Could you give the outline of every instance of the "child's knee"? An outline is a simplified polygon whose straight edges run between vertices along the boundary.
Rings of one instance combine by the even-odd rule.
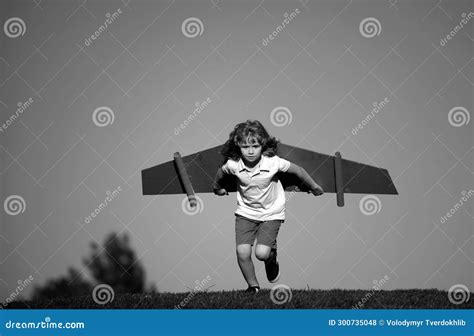
[[[251,258],[252,249],[251,245],[247,244],[241,244],[243,245],[238,245],[236,249],[237,257],[242,260],[246,260]]]
[[[257,245],[255,249],[255,254],[256,258],[262,261],[267,260],[270,254],[271,248],[267,246],[263,245]]]

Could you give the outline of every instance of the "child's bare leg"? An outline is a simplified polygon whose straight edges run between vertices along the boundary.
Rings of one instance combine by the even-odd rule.
[[[241,244],[237,246],[237,255],[238,263],[243,275],[249,286],[259,286],[256,276],[253,262],[251,257],[252,253],[252,246],[249,244]]]
[[[257,244],[255,248],[255,254],[256,258],[262,261],[266,261],[270,256],[272,252],[272,251],[271,247],[265,245]]]

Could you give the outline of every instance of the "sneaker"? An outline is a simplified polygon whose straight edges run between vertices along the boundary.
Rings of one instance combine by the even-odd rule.
[[[246,293],[250,293],[257,294],[259,292],[260,288],[261,287],[257,286],[253,285],[255,286],[249,286],[245,291]]]
[[[265,262],[265,267],[267,278],[270,283],[273,283],[278,281],[280,276],[279,264],[277,260],[277,251],[276,249],[272,249],[271,256]]]

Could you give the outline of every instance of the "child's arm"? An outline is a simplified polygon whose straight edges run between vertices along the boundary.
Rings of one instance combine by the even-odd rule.
[[[293,163],[290,163],[290,165],[287,171],[287,173],[291,173],[297,176],[303,183],[304,184],[309,187],[311,193],[312,193],[317,196],[322,195],[324,192],[321,186],[318,185],[313,179],[306,171],[305,169]]]
[[[224,178],[225,174],[222,169],[223,168],[219,168],[217,171],[214,181],[213,186],[214,193],[219,196],[228,195],[228,193],[226,189],[225,189],[221,186]]]

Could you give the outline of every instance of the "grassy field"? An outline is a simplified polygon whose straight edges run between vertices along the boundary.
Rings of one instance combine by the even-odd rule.
[[[121,309],[188,309],[335,309],[350,309],[356,307],[363,309],[471,309],[473,308],[472,299],[462,304],[452,304],[448,299],[447,291],[431,290],[395,290],[391,291],[339,290],[291,290],[291,301],[289,295],[280,297],[280,301],[287,301],[278,305],[272,301],[270,290],[265,289],[256,294],[250,294],[240,291],[200,292],[178,293],[159,293],[151,295],[143,294],[116,294],[113,301],[106,304],[97,304],[90,295],[72,298],[58,298],[53,300],[16,302],[9,304],[6,308],[24,309],[33,308],[38,309],[67,308],[86,309],[90,308]]]

